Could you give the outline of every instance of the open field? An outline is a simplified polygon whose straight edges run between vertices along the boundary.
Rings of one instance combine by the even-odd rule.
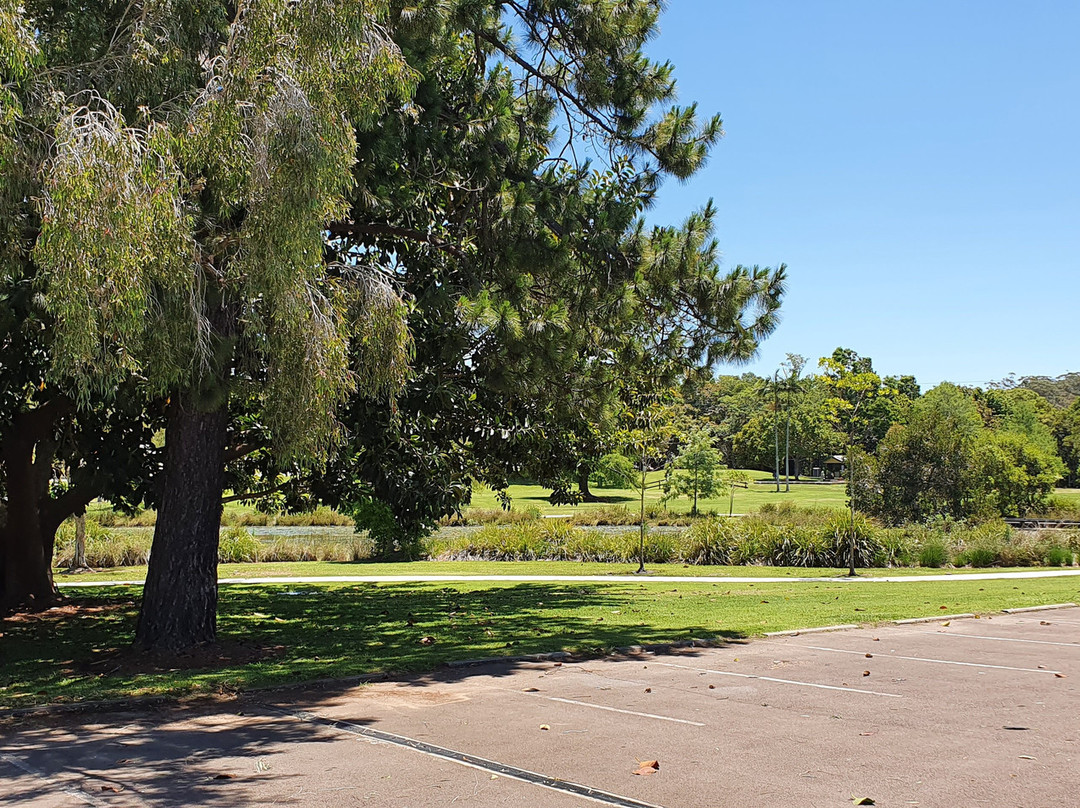
[[[736,488],[733,509],[736,514],[758,511],[763,504],[788,502],[798,506],[846,507],[845,485],[813,485],[792,483],[790,492],[784,492],[782,479],[780,493],[776,492],[775,485],[761,485],[751,482],[747,489]],[[636,514],[639,507],[639,491],[632,489],[615,489],[593,488],[592,493],[601,499],[601,503],[585,503],[575,506],[553,506],[548,500],[551,490],[538,485],[519,485],[508,486],[512,510],[537,509],[540,514],[564,514],[612,505],[628,507]],[[481,509],[495,509],[500,507],[493,490],[478,485],[474,489],[471,507]],[[699,500],[698,507],[701,512],[715,511],[726,514],[729,510],[729,499],[727,495],[716,498]],[[682,498],[666,503],[667,509],[675,513],[688,513],[692,505],[691,499]],[[646,508],[661,507],[662,491],[657,488],[646,491]],[[665,475],[661,470],[648,473],[647,478],[650,483],[661,481]],[[773,479],[771,474],[759,471],[748,471],[754,480]]]
[[[432,670],[451,660],[566,650],[592,655],[627,645],[719,637],[742,638],[778,630],[839,623],[868,623],[901,618],[1080,600],[1080,579],[1073,577],[1019,580],[877,583],[812,582],[776,584],[664,583],[484,582],[253,586],[222,585],[219,606],[219,648],[198,650],[186,657],[152,660],[131,657],[125,652],[133,636],[139,588],[71,589],[69,604],[37,616],[16,616],[2,621],[5,661],[0,680],[0,705],[9,706],[135,696],[223,693],[324,678],[381,672]]]

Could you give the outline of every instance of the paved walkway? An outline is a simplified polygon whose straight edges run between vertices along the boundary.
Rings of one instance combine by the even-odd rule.
[[[924,575],[906,575],[871,577],[859,576],[853,577],[743,576],[666,576],[644,575],[477,575],[445,574],[319,576],[229,578],[218,579],[220,584],[275,584],[473,582],[494,581],[529,582],[639,583],[643,581],[659,583],[879,583],[942,582],[1024,579],[1080,576],[1080,570],[1074,569],[1001,572]],[[58,582],[57,587],[80,587],[139,586],[144,582],[140,580],[114,580],[110,581]]]

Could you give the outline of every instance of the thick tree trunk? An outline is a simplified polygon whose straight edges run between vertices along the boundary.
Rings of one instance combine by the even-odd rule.
[[[179,651],[201,643],[214,641],[216,636],[217,586],[217,559],[224,478],[224,454],[228,413],[225,404],[208,413],[179,401],[171,408],[166,430],[164,490],[157,518],[148,571],[134,644],[146,650]]]
[[[44,535],[40,507],[48,492],[48,478],[41,479],[42,457],[35,468],[34,448],[38,437],[25,419],[18,418],[4,437],[0,458],[3,464],[3,478],[7,488],[6,518],[0,532],[0,613],[18,608],[43,609],[54,603],[58,597],[51,570],[54,529],[48,537]]]
[[[584,469],[578,471],[578,487],[582,502],[598,502],[599,498],[591,492],[589,482],[589,473],[588,469]]]

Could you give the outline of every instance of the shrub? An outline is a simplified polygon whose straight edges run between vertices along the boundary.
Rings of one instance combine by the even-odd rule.
[[[919,566],[929,568],[939,568],[947,564],[949,560],[949,553],[947,548],[943,539],[937,536],[933,536],[924,540],[917,554]]]
[[[218,556],[219,563],[231,563],[252,562],[260,560],[261,543],[247,530],[240,526],[234,526],[227,529],[221,536],[219,541]]]
[[[86,519],[86,564],[91,567],[112,567],[135,566],[147,563],[152,541],[152,533],[144,530],[125,530],[121,532],[114,532],[104,527],[94,520]],[[74,520],[69,519],[62,524],[57,533],[56,548],[54,562],[59,567],[70,567],[74,560],[75,529]]]

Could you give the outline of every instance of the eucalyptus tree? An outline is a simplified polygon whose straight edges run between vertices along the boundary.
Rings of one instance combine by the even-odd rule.
[[[135,377],[144,395],[168,401],[162,495],[137,635],[141,646],[175,649],[215,637],[217,542],[231,401],[256,396],[268,439],[278,455],[302,463],[324,457],[339,439],[336,409],[352,392],[380,393],[399,385],[408,355],[402,304],[391,288],[358,265],[325,260],[324,228],[347,214],[356,156],[355,127],[374,127],[388,101],[406,99],[416,79],[383,29],[387,8],[378,0],[260,0],[239,4],[217,0],[136,0],[126,3],[28,1],[0,10],[4,80],[5,184],[20,183],[0,215],[6,229],[22,228],[24,250],[8,260],[31,264],[51,324],[49,351],[51,377],[68,383],[73,401],[84,407],[114,395],[118,384]],[[350,364],[349,355],[365,349],[368,359]]]

